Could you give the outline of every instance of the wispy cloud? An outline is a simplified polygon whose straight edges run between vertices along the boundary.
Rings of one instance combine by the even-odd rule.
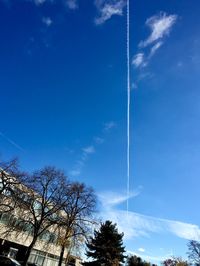
[[[139,68],[146,67],[151,59],[164,43],[164,38],[169,35],[170,32],[173,26],[177,20],[178,16],[173,14],[174,15],[168,15],[164,12],[160,12],[159,14],[151,17],[146,20],[146,26],[150,28],[151,32],[149,36],[146,40],[142,41],[139,42],[139,50],[137,54],[133,56],[132,64],[135,68]],[[150,47],[148,52],[145,51],[146,47]]]
[[[104,138],[100,137],[94,137],[94,140],[96,144],[100,144],[104,143]]]
[[[68,8],[74,10],[78,8],[78,0],[66,0],[66,4]]]
[[[63,5],[64,6],[70,9],[74,10],[78,8],[78,0],[64,0],[60,1]],[[53,3],[57,1],[55,0],[31,0],[38,6],[40,6],[44,4],[45,3]],[[27,0],[23,0],[25,1]]]
[[[145,24],[150,28],[151,32],[150,36],[144,41],[141,41],[139,45],[141,47],[145,47],[149,45],[158,40],[162,39],[167,35],[169,35],[171,29],[177,19],[177,15],[168,15],[164,12],[160,12],[159,14],[151,17],[147,19]]]
[[[99,14],[98,17],[95,18],[95,24],[98,25],[102,24],[108,20],[114,15],[122,16],[123,14],[123,8],[125,7],[126,3],[124,0],[96,0],[95,3],[95,5],[97,9]]]
[[[154,74],[149,71],[144,71],[140,73],[139,74],[137,80],[138,81],[140,81],[146,79],[152,79],[154,76]]]
[[[1,132],[0,131],[0,136],[13,146],[19,150],[22,151],[24,151],[24,149],[14,141],[6,136],[6,135]]]
[[[115,126],[116,128],[116,124],[114,121],[110,121],[106,123],[103,126],[101,134],[98,136],[93,137],[90,145],[82,147],[80,153],[79,158],[76,162],[73,168],[69,173],[72,176],[76,176],[80,175],[82,170],[90,156],[94,154],[95,153],[98,146],[99,145],[103,144],[105,140],[106,134],[111,131]]]
[[[94,146],[90,145],[92,146],[88,146],[82,149],[84,153],[88,155],[89,154],[91,154],[95,152],[95,150]]]
[[[112,129],[118,125],[113,121],[108,121],[110,122],[107,122],[104,124],[103,131],[106,132],[110,131]]]
[[[140,194],[142,187],[138,187],[136,190],[129,193],[129,196],[127,196],[127,193],[119,193],[111,191],[105,191],[98,194],[98,197],[103,207],[104,208],[109,209],[120,204],[124,202],[128,199],[138,196]]]
[[[101,195],[99,198],[103,206],[103,210],[100,216],[104,219],[109,219],[117,223],[119,230],[124,232],[125,239],[131,239],[135,237],[143,236],[144,237],[149,236],[154,233],[155,234],[160,234],[168,232],[178,237],[189,240],[193,239],[194,240],[200,241],[200,228],[198,225],[187,223],[181,221],[171,220],[154,217],[149,216],[134,212],[130,212],[128,213],[124,210],[119,210],[116,208],[118,204],[123,203],[127,198],[123,195],[116,195],[116,196],[112,193],[108,193],[107,199],[105,193],[103,198]],[[107,202],[107,205],[104,203]],[[104,207],[107,206],[107,208]]]
[[[145,249],[140,247],[139,249],[138,247],[138,251],[144,253],[145,251]]]
[[[123,14],[123,10],[126,5],[126,0],[94,0],[94,4],[96,8],[97,12],[97,16],[95,17],[94,22],[96,25],[100,25],[104,23],[110,19],[114,16],[122,16]],[[28,0],[31,2],[37,6],[40,7],[45,4],[59,3],[65,7],[69,8],[67,9],[75,10],[79,8],[79,0],[59,0],[61,1],[53,0]],[[10,6],[13,0],[0,0],[3,1],[6,5]],[[27,0],[22,0],[26,3]]]
[[[80,159],[76,161],[76,163],[74,167],[69,173],[71,176],[79,176],[81,174],[82,168],[83,168],[85,164],[88,159],[89,156],[95,153],[95,147],[92,145],[85,147],[82,148],[80,156]]]
[[[149,60],[162,45],[163,43],[164,42],[160,41],[158,42],[154,45],[153,46],[150,51],[149,58]]]
[[[141,67],[147,66],[146,65],[145,59],[144,57],[144,53],[139,52],[139,53],[136,54],[133,58],[132,63],[136,68]]]
[[[44,17],[43,16],[42,21],[47,27],[51,26],[53,22],[51,18],[49,17]]]

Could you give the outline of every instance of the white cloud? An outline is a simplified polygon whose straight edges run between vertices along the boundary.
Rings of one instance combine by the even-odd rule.
[[[95,153],[95,149],[94,146],[91,145],[91,146],[86,147],[82,149],[85,154],[91,154]]]
[[[127,199],[135,197],[139,195],[141,191],[142,187],[138,187],[136,190],[129,193],[129,196],[127,196],[127,193],[119,193],[111,191],[105,191],[101,193],[98,194],[98,197],[103,207],[109,209],[126,201]]]
[[[80,155],[80,159],[76,161],[76,162],[73,168],[69,173],[71,176],[79,176],[81,174],[82,168],[83,168],[85,164],[88,159],[89,155],[93,154],[94,152],[95,154],[95,147],[92,145],[82,148],[82,151]]]
[[[142,68],[147,66],[149,62],[149,61],[154,55],[158,49],[162,46],[163,42],[161,41],[160,41],[156,43],[151,47],[149,54],[146,59],[144,53],[142,52],[137,53],[133,58],[132,62],[132,66],[133,64],[135,68]]]
[[[145,249],[143,248],[138,248],[138,251],[144,253],[145,251]]]
[[[97,137],[93,137],[92,140],[91,145],[81,148],[81,152],[80,153],[79,158],[75,163],[74,167],[72,169],[69,173],[73,176],[77,176],[80,175],[82,170],[90,156],[96,152],[96,147],[104,142],[104,138],[103,138],[99,136],[95,136]],[[116,126],[116,123],[112,121],[109,122],[104,124],[103,126],[102,133],[104,133],[109,132],[112,128]]]
[[[128,213],[124,210],[119,210],[116,208],[117,204],[121,204],[127,200],[127,197],[123,194],[121,195],[107,192],[107,198],[105,193],[102,198],[101,193],[99,198],[102,203],[103,209],[101,213],[101,217],[106,220],[109,219],[118,224],[119,231],[124,232],[125,239],[130,239],[141,236],[149,236],[154,233],[155,234],[163,234],[167,232],[172,234],[178,237],[189,240],[193,239],[194,240],[200,241],[200,227],[197,225],[183,222],[179,221],[164,219],[149,216],[134,212],[129,211]]]
[[[160,41],[158,42],[154,45],[153,46],[150,51],[149,58],[151,58],[162,45],[163,43],[164,42]]]
[[[66,4],[68,8],[74,10],[78,8],[78,0],[66,0]]]
[[[144,53],[140,53],[142,52],[138,53],[134,56],[134,57],[132,61],[132,63],[136,68],[141,67],[147,66],[146,65],[145,59],[144,57]]]
[[[146,20],[146,25],[151,29],[151,33],[147,39],[139,43],[139,47],[141,48],[137,54],[133,57],[132,64],[135,68],[139,68],[146,67],[151,59],[159,48],[163,45],[163,40],[165,36],[169,35],[170,31],[175,23],[178,17],[177,15],[168,15],[163,12],[158,13],[160,14],[151,17]],[[144,51],[144,48],[151,45],[151,47],[149,52]]]
[[[199,241],[200,239],[200,229],[198,225],[192,224],[188,224],[178,221],[174,221],[166,220],[166,222],[170,232],[174,233],[178,237],[190,240],[194,240]]]
[[[43,16],[42,21],[47,27],[51,26],[53,22],[51,18],[49,17],[44,17]]]
[[[176,21],[177,19],[177,15],[167,15],[166,13],[162,12],[161,12],[157,15],[153,16],[146,20],[146,25],[151,29],[151,33],[149,37],[144,41],[140,42],[139,46],[141,47],[145,47],[151,44],[156,41],[161,39],[167,35],[168,35],[172,27]]]
[[[148,71],[147,72],[143,72],[138,75],[138,81],[140,81],[146,79],[152,79],[154,76],[154,74]]]
[[[114,15],[117,15],[122,16],[123,14],[123,8],[125,7],[126,3],[124,0],[96,0],[95,3],[96,6],[98,10],[99,14],[99,15],[95,20],[95,24],[98,25],[102,24],[108,20]]]
[[[116,123],[113,121],[111,121],[104,124],[103,132],[104,131],[109,131],[113,128],[116,127]]]
[[[168,232],[173,234],[181,238],[189,240],[193,239],[199,241],[200,239],[200,230],[199,226],[192,224],[176,221],[147,216],[138,213],[130,212],[128,214],[124,211],[116,210],[113,209],[106,212],[106,209],[102,215],[107,219],[111,219],[118,224],[119,230],[124,232],[125,239],[131,239],[135,237],[142,236],[148,236],[153,233],[161,233]]]

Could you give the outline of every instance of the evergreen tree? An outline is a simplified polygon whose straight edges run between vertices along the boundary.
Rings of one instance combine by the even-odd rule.
[[[122,265],[121,261],[123,264],[125,256],[122,254],[125,252],[125,248],[123,247],[123,243],[122,239],[123,237],[123,233],[119,234],[115,223],[113,225],[111,221],[105,221],[107,222],[101,224],[99,231],[94,230],[94,237],[91,237],[87,244],[87,250],[86,254],[88,258],[93,259],[93,260],[94,261],[86,262],[82,265],[89,266],[117,266]]]

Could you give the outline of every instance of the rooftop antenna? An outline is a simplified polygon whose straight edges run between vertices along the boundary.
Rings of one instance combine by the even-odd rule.
[[[127,22],[127,52],[126,50],[127,54],[127,207],[127,214],[128,216],[129,206],[130,187],[130,2],[131,1],[127,0],[127,18],[126,16]]]

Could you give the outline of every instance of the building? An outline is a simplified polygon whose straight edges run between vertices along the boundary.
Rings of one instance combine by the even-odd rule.
[[[6,211],[5,210],[0,212],[0,254],[6,255],[14,258],[19,261],[23,261],[27,248],[30,244],[32,239],[32,230],[29,224],[24,223],[22,218],[20,216],[20,211],[17,206],[12,212]],[[37,264],[39,266],[57,266],[58,264],[61,247],[60,247],[56,233],[51,229],[44,232],[37,240],[33,248],[29,257],[28,262],[32,262]],[[79,266],[81,265],[81,259],[76,254],[75,250],[71,247],[69,242],[68,248],[65,249],[65,251],[62,265]],[[5,202],[6,205],[12,204],[11,198],[9,190],[5,190],[1,195],[1,201]],[[25,192],[26,188],[21,186],[19,190],[23,192],[20,193],[22,201],[28,201],[29,198]]]

